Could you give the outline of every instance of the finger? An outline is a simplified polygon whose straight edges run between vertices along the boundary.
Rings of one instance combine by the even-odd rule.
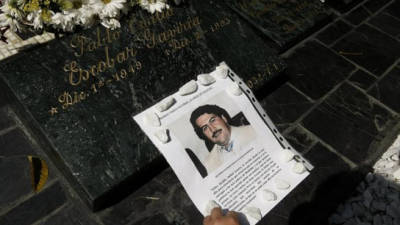
[[[228,211],[226,215],[226,216],[234,218],[238,218],[238,216],[236,212],[232,211]]]
[[[228,211],[226,215],[226,217],[230,217],[231,218],[235,221],[238,222],[238,214],[236,212],[232,211]]]
[[[203,221],[203,225],[211,225],[211,216],[206,216],[208,217],[205,217]]]
[[[216,207],[212,209],[211,214],[211,218],[214,220],[222,217],[222,211],[220,207]]]

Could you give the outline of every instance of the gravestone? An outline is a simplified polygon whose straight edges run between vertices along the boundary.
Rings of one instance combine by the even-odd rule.
[[[0,75],[18,100],[17,105],[19,113],[30,126],[46,151],[74,188],[93,210],[101,209],[117,201],[150,179],[166,167],[161,156],[131,117],[178,90],[180,86],[195,78],[197,74],[211,72],[219,62],[226,58],[229,64],[246,60],[251,71],[242,75],[246,82],[252,81],[253,88],[259,87],[284,69],[284,63],[253,32],[246,37],[240,38],[243,34],[235,31],[235,26],[224,32],[223,19],[239,24],[248,32],[250,28],[233,14],[215,21],[220,27],[212,31],[212,35],[205,34],[203,26],[210,26],[211,20],[204,20],[194,6],[172,7],[168,10],[152,15],[142,10],[136,9],[121,21],[121,29],[109,30],[99,26],[77,33],[68,35],[20,53],[4,62],[0,66]],[[260,47],[264,51],[264,55],[252,55],[254,60],[242,59],[249,54],[233,54],[225,43],[220,49],[214,42],[223,42],[230,35],[235,38],[230,43],[234,49],[237,44],[236,53],[246,51],[244,43],[255,37],[257,45],[252,45],[248,52]]]
[[[263,33],[277,44],[278,51],[283,51],[295,44],[314,31],[331,20],[330,13],[319,0],[226,0],[227,4],[238,13],[252,24]]]

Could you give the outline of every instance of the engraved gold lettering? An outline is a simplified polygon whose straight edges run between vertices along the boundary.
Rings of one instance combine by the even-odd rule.
[[[97,41],[97,47],[99,47],[103,46],[104,42],[104,39],[101,39],[101,36],[100,29],[98,26],[96,31]]]
[[[73,48],[74,48],[78,47],[78,43],[76,43],[78,40],[77,41],[78,35],[73,35],[70,42],[70,46]]]
[[[131,57],[135,57],[137,53],[137,51],[135,49],[126,47],[125,46],[126,54],[129,58],[129,54]]]
[[[88,49],[90,52],[94,51],[97,47],[95,42],[90,42],[88,45]]]
[[[96,33],[96,40],[93,40],[89,38],[84,37],[86,36],[78,35],[73,37],[70,42],[70,46],[77,49],[78,51],[73,54],[78,57],[84,55],[85,51],[87,51],[92,52],[101,47],[106,46],[106,44],[111,43],[114,41],[118,40],[120,37],[120,30],[112,31],[108,29],[106,29],[104,37],[102,35],[100,28],[97,28]]]
[[[166,32],[162,32],[159,36],[158,34],[158,39],[160,43],[163,43],[167,41],[167,39]]]
[[[85,92],[81,92],[80,94],[80,98],[81,100],[85,100],[86,98],[86,93]]]
[[[120,37],[120,30],[117,30],[113,32],[112,37],[113,35],[113,40],[118,40]]]
[[[65,68],[63,69],[70,68],[66,71],[70,72],[69,75],[69,81],[71,85],[75,86],[80,84],[82,79],[81,75],[80,77],[79,75],[77,79],[76,78],[76,73],[80,70],[76,68],[77,64],[77,62],[76,61],[72,61],[69,65],[69,68],[67,65],[63,67]]]
[[[154,33],[150,33],[152,32],[148,29],[146,29],[144,33],[144,40],[148,41],[147,42],[146,46],[149,48],[154,48],[156,44],[155,35]]]
[[[72,97],[68,92],[64,92],[63,94],[58,97],[58,102],[62,104],[62,108],[65,109],[69,107],[69,106],[73,104]]]
[[[93,74],[91,75],[95,77],[97,74],[96,69],[97,71],[96,65],[92,65],[90,68],[90,73]]]
[[[86,70],[79,68],[79,74],[80,78],[81,78],[86,81],[87,80],[89,79],[89,72]]]
[[[79,47],[79,51],[80,53],[75,52],[74,55],[78,57],[82,56],[84,53],[84,49],[85,37],[83,36],[78,35],[77,39],[78,43],[78,45],[76,47],[80,46]]]
[[[186,38],[184,38],[180,40],[179,41],[175,39],[172,39],[169,43],[170,47],[173,47],[175,49],[181,49],[189,45],[190,43],[190,41]]]
[[[106,29],[106,33],[107,41],[108,43],[112,43],[112,41],[109,29]]]
[[[122,63],[122,62],[126,61],[127,57],[125,54],[125,52],[121,52],[117,54],[117,59],[118,63]]]
[[[114,67],[114,59],[110,59],[109,55],[108,46],[105,46],[105,55],[106,59],[107,67],[110,68]]]
[[[201,24],[199,17],[195,17],[192,21],[192,25],[193,27],[198,26]]]
[[[107,66],[105,62],[103,61],[99,61],[98,64],[97,68],[98,66],[98,72],[104,72],[106,70]]]

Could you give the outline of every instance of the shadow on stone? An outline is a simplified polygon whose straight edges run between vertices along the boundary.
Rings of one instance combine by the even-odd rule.
[[[368,167],[362,167],[352,171],[342,172],[332,175],[325,181],[319,185],[312,196],[311,200],[296,207],[291,213],[288,224],[291,225],[315,225],[328,224],[328,217],[337,209],[338,205],[350,197],[357,186],[364,178],[367,173],[372,169]]]
[[[336,211],[329,218],[329,224],[391,224],[395,225],[400,224],[400,200],[399,196],[400,184],[393,179],[388,177],[392,176],[384,172],[378,170],[373,173],[368,174],[365,178],[363,182],[360,183],[351,198],[340,204]]]
[[[107,192],[102,196],[94,201],[93,206],[93,211],[98,211],[107,208],[116,204],[124,199],[129,195],[132,194],[132,190],[136,190],[151,180],[165,169],[169,166],[168,165],[164,158],[160,156],[154,160],[150,163],[145,165],[139,172],[132,175],[114,187],[110,189],[112,191]]]

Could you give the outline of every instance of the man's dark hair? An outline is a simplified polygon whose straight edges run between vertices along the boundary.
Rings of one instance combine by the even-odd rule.
[[[231,125],[231,118],[227,112],[227,111],[216,105],[203,105],[194,110],[191,115],[190,120],[195,132],[199,138],[203,140],[208,141],[207,137],[203,134],[203,132],[201,128],[197,126],[196,121],[200,116],[206,113],[209,114],[214,114],[220,117],[224,116],[226,119],[228,124]]]

